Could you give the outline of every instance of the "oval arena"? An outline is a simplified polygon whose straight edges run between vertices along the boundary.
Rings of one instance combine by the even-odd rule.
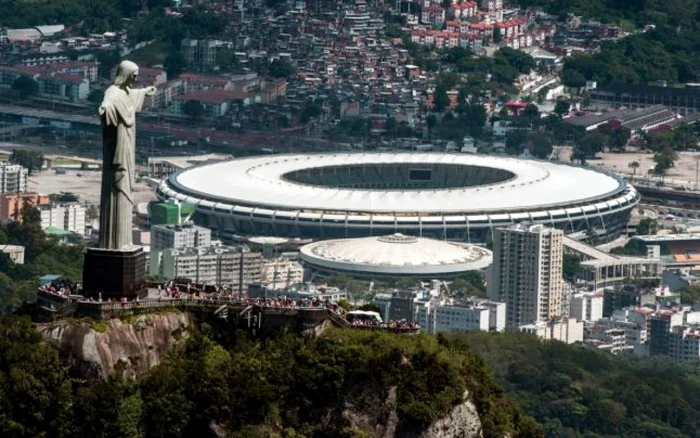
[[[546,224],[562,229],[567,233],[595,233],[599,240],[612,240],[623,231],[632,209],[639,201],[640,196],[633,186],[617,176],[594,169],[551,162],[482,155],[439,153],[341,153],[331,154],[276,155],[239,159],[200,166],[177,172],[159,184],[157,194],[160,199],[176,199],[196,206],[195,221],[214,230],[224,240],[235,235],[264,235],[321,239],[385,235],[394,233],[478,243],[488,241],[492,229],[523,221]]]

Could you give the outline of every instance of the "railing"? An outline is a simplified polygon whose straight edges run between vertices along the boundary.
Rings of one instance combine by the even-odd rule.
[[[273,314],[292,314],[302,311],[323,312],[333,324],[340,327],[359,330],[379,331],[402,334],[410,334],[419,332],[418,327],[389,327],[385,325],[354,325],[348,321],[334,309],[323,306],[303,306],[283,307],[273,306],[232,298],[220,297],[207,299],[199,298],[182,298],[121,302],[74,300],[40,289],[39,294],[62,302],[56,309],[54,316],[68,316],[69,314],[82,312],[89,315],[100,315],[156,309],[170,308],[200,310],[210,310],[214,312],[223,306],[234,307],[240,313],[252,308],[260,308],[264,313]]]

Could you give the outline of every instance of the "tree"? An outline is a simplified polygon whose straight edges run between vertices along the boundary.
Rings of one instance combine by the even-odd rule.
[[[500,28],[499,27],[495,27],[493,31],[493,41],[495,44],[499,44],[502,40],[502,33]]]
[[[44,158],[42,153],[38,151],[22,149],[14,150],[14,148],[10,157],[10,162],[21,165],[29,170],[27,171],[31,174],[34,170],[41,169],[43,164]]]
[[[449,98],[447,94],[447,89],[444,85],[440,84],[436,86],[433,97],[433,109],[437,112],[441,112],[445,110],[449,106],[450,102]]]
[[[662,149],[654,154],[654,161],[656,164],[654,168],[654,173],[661,175],[665,174],[670,168],[674,167],[675,161],[678,157],[672,147],[667,145]]]
[[[605,140],[605,136],[596,132],[590,132],[581,138],[575,147],[575,152],[578,156],[582,155],[586,159],[595,157],[596,155],[604,150]]]
[[[296,72],[294,68],[288,61],[281,59],[276,59],[270,63],[269,70],[269,75],[278,78],[288,78],[294,76]]]
[[[539,114],[539,109],[536,104],[529,103],[531,104],[527,104],[523,111],[522,116],[526,118],[532,119],[536,119],[539,118],[540,112]]]
[[[426,118],[426,124],[428,129],[431,133],[437,124],[437,117],[433,114],[429,114]]]
[[[86,211],[86,219],[90,222],[92,222],[98,219],[99,219],[99,211],[96,205],[94,204],[90,204]]]
[[[637,234],[642,235],[654,235],[658,232],[659,228],[658,221],[650,218],[642,218],[637,228]]]
[[[563,100],[560,99],[556,101],[554,109],[554,113],[561,117],[564,115],[569,113],[570,108],[570,104],[567,102]]]
[[[169,80],[175,79],[181,74],[186,66],[186,62],[184,57],[181,52],[177,51],[172,51],[165,59],[163,65],[166,71]]]
[[[238,66],[238,61],[235,55],[235,51],[230,49],[218,49],[216,55],[216,62],[217,66],[223,70],[235,70]]]
[[[572,283],[576,281],[577,277],[580,267],[581,258],[579,256],[572,254],[563,254],[562,272],[563,278],[567,281]]]
[[[205,111],[204,106],[198,101],[192,100],[188,100],[190,101],[185,102],[182,109],[183,113],[194,119],[197,119],[203,116]]]
[[[636,160],[629,163],[628,166],[630,168],[633,170],[633,176],[636,175],[636,172],[639,167],[640,167],[640,163]]]
[[[553,145],[550,136],[544,134],[537,133],[530,135],[530,140],[533,146],[533,153],[537,158],[544,159],[548,158],[551,154],[553,150]]]
[[[586,78],[579,72],[575,70],[571,69],[566,69],[562,71],[561,78],[564,85],[568,87],[575,88],[580,88],[586,86]]]
[[[506,150],[509,155],[518,155],[522,152],[527,140],[527,131],[518,129],[519,130],[511,130],[507,132],[506,137]]]
[[[613,129],[610,133],[608,137],[608,144],[610,149],[614,151],[624,151],[627,144],[631,136],[630,131],[621,127],[620,129]]]
[[[18,93],[21,98],[26,98],[33,95],[37,93],[39,87],[37,82],[31,77],[26,75],[23,75],[18,77],[13,81],[12,85],[12,89]]]

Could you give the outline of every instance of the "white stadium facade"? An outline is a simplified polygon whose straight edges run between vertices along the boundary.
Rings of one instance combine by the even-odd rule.
[[[640,196],[634,187],[618,176],[591,168],[550,162],[483,155],[439,153],[360,153],[271,155],[220,162],[187,169],[174,174],[160,183],[156,192],[160,199],[174,199],[196,205],[195,221],[214,230],[224,241],[236,235],[256,235],[328,239],[398,234],[479,243],[487,241],[493,229],[524,221],[544,224],[562,229],[567,233],[594,233],[599,240],[613,240],[624,230],[631,211],[639,201]]]
[[[396,279],[407,276],[423,280],[452,280],[467,271],[486,269],[492,262],[492,254],[489,250],[470,244],[409,236],[398,233],[386,236],[325,240],[308,244],[300,249],[300,258],[310,279],[323,278],[338,274],[344,274],[356,279],[369,280]]]

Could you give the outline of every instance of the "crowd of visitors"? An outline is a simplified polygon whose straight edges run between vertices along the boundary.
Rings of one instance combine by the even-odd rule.
[[[78,283],[72,282],[65,280],[60,281],[52,282],[46,285],[41,288],[45,291],[57,295],[61,297],[67,298],[71,295],[77,295],[82,291],[80,291]]]
[[[335,302],[318,298],[291,299],[285,296],[274,298],[233,297],[216,293],[206,293],[196,286],[191,284],[180,285],[170,281],[158,286],[156,299],[142,299],[138,297],[131,299],[124,297],[117,299],[108,298],[103,300],[101,294],[97,297],[84,297],[77,295],[80,291],[78,284],[64,281],[49,284],[41,289],[46,292],[67,298],[72,295],[76,301],[83,302],[115,303],[160,302],[171,300],[179,300],[209,302],[222,302],[234,304],[252,305],[266,308],[305,309],[327,309],[346,321],[350,325],[354,327],[361,327],[402,330],[417,329],[419,325],[410,321],[402,320],[382,322],[380,318],[370,318],[356,317],[349,319],[345,310]]]

